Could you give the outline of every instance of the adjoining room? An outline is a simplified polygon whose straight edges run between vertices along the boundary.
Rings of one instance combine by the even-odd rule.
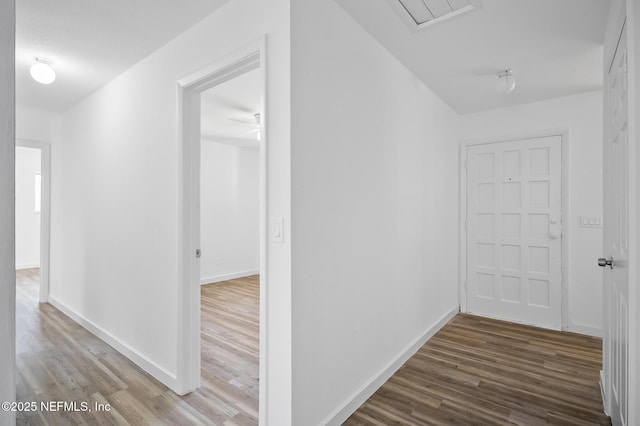
[[[201,383],[205,388],[210,385],[225,389],[225,394],[235,394],[238,400],[227,401],[240,411],[240,416],[258,421],[258,406],[260,278],[260,165],[261,135],[260,118],[262,90],[259,69],[255,69],[201,93],[200,232],[200,269],[202,328],[201,350],[202,374]]]

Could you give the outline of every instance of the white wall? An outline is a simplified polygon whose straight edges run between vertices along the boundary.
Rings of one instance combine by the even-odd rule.
[[[16,139],[31,141],[36,141],[48,143],[51,139],[51,128],[53,120],[59,116],[59,114],[26,106],[16,105]]]
[[[35,175],[41,173],[41,153],[39,149],[20,147],[16,147],[16,203],[15,207],[16,215],[15,223],[16,241],[16,269],[36,268],[40,266],[40,226],[41,212],[35,212],[35,199],[36,195],[35,184]]]
[[[14,48],[15,36],[15,1],[0,1],[0,402],[15,401],[15,243],[14,237],[15,149],[15,52]],[[11,426],[15,424],[15,412],[0,410],[0,426]]]
[[[269,217],[283,217],[288,225],[290,216],[290,65],[289,0],[234,0],[173,40],[68,111],[54,122],[52,144],[56,148],[52,158],[52,237],[51,300],[58,306],[100,331],[103,336],[154,375],[175,388],[179,337],[178,312],[180,279],[178,262],[180,182],[176,87],[178,81],[223,58],[235,50],[267,34],[267,110],[271,113],[267,120]],[[289,425],[291,416],[290,317],[290,242],[269,245],[265,312],[267,316],[260,332],[269,337],[265,351],[261,350],[261,386],[266,386],[266,395],[261,400],[261,416],[273,425]]]
[[[203,140],[201,146],[201,243],[202,255],[200,263],[202,284],[206,284],[259,273],[259,149],[239,147],[207,140]]]
[[[309,0],[292,2],[292,123],[293,389],[294,400],[293,425],[339,424],[381,383],[375,380],[390,372],[393,361],[407,354],[409,348],[435,326],[446,315],[458,309],[458,226],[457,115],[382,47],[333,2]]]
[[[461,116],[460,140],[474,140],[499,139],[512,136],[529,135],[550,130],[569,130],[569,158],[563,158],[563,168],[569,168],[570,191],[568,211],[568,233],[562,238],[569,238],[569,252],[568,264],[564,264],[568,277],[568,328],[572,331],[594,335],[602,335],[602,270],[597,265],[597,258],[602,256],[602,228],[580,228],[579,223],[580,216],[602,216],[602,92],[598,91],[541,102]]]

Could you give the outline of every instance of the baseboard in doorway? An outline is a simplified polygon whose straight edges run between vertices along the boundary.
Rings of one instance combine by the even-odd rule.
[[[567,331],[574,333],[581,334],[594,337],[603,338],[603,329],[594,327],[580,325],[570,322],[567,327]]]
[[[31,264],[26,264],[16,265],[15,269],[18,270],[35,269],[40,268],[40,264],[38,263],[33,263]]]
[[[81,315],[51,295],[49,297],[49,303],[91,333],[109,345],[117,351],[153,377],[168,387],[173,390],[177,389],[177,378],[171,374],[139,352],[108,332],[92,322],[86,319]]]
[[[320,423],[324,425],[341,425],[365,402],[398,370],[432,337],[448,322],[459,312],[459,307],[456,305],[427,330],[412,344],[408,347],[393,360],[381,371],[376,375],[341,406]]]
[[[202,278],[200,281],[200,285],[204,285],[217,283],[234,279],[246,277],[259,274],[259,270],[251,270],[234,273],[221,275],[210,277]]]
[[[605,391],[604,386],[604,371],[600,369],[600,377],[599,384],[604,411],[606,415],[610,417],[610,416],[607,409],[607,404]]]

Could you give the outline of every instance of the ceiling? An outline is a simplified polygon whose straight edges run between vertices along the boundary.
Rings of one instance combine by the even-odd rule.
[[[63,112],[178,35],[222,6],[228,0],[118,0],[98,1],[76,0],[16,0],[16,104],[56,112]],[[42,85],[32,80],[28,72],[35,56],[50,59],[57,73],[57,80],[51,85]]]
[[[482,7],[478,10],[461,15],[417,31],[410,29],[389,0],[334,0],[392,54],[456,111],[463,114],[575,94],[601,89],[603,76],[602,65],[604,31],[610,0],[481,0]],[[512,68],[517,81],[516,90],[508,95],[498,94],[495,89],[498,71]]]
[[[235,78],[206,91],[201,95],[201,132],[203,141],[212,141],[244,147],[259,147],[259,142],[256,136],[258,127],[254,116],[261,111],[261,103],[262,89],[260,70],[256,69]]]
[[[456,111],[463,114],[601,89],[602,78],[602,45],[605,23],[610,0],[481,0],[482,8],[460,15],[417,31],[410,29],[389,0],[335,0],[388,50]],[[63,112],[158,48],[222,6],[227,0],[119,0],[99,1],[73,0],[17,0],[16,69],[17,104],[55,112]],[[50,59],[58,74],[57,81],[47,86],[38,84],[30,78],[28,71],[35,55]],[[496,73],[505,68],[512,68],[518,84],[513,94],[502,95],[495,91]]]

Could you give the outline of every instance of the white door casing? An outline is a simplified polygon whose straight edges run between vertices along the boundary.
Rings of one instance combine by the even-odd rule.
[[[466,225],[466,265],[467,293],[466,310],[470,313],[550,328],[560,329],[562,325],[561,218],[562,207],[561,182],[561,136],[544,137],[478,145],[467,146]]]
[[[179,335],[178,368],[175,393],[187,394],[200,386],[201,355],[200,350],[200,280],[199,259],[196,253],[200,246],[200,94],[210,88],[255,69],[260,69],[262,84],[261,127],[262,133],[260,156],[260,315],[259,423],[265,423],[267,416],[267,362],[268,342],[267,300],[268,284],[266,219],[268,198],[267,191],[267,165],[269,122],[266,112],[266,38],[261,38],[242,47],[205,68],[178,81],[178,95],[180,162],[180,173],[181,177],[179,218],[180,226],[178,258],[182,284],[178,293],[178,325]]]
[[[603,166],[604,182],[604,221],[603,238],[605,258],[599,260],[604,268],[604,297],[605,327],[603,350],[604,385],[607,411],[611,417],[613,425],[626,425],[628,424],[629,322],[629,161],[628,106],[627,43],[626,24],[623,24],[613,58],[605,75],[604,94],[604,162]]]

